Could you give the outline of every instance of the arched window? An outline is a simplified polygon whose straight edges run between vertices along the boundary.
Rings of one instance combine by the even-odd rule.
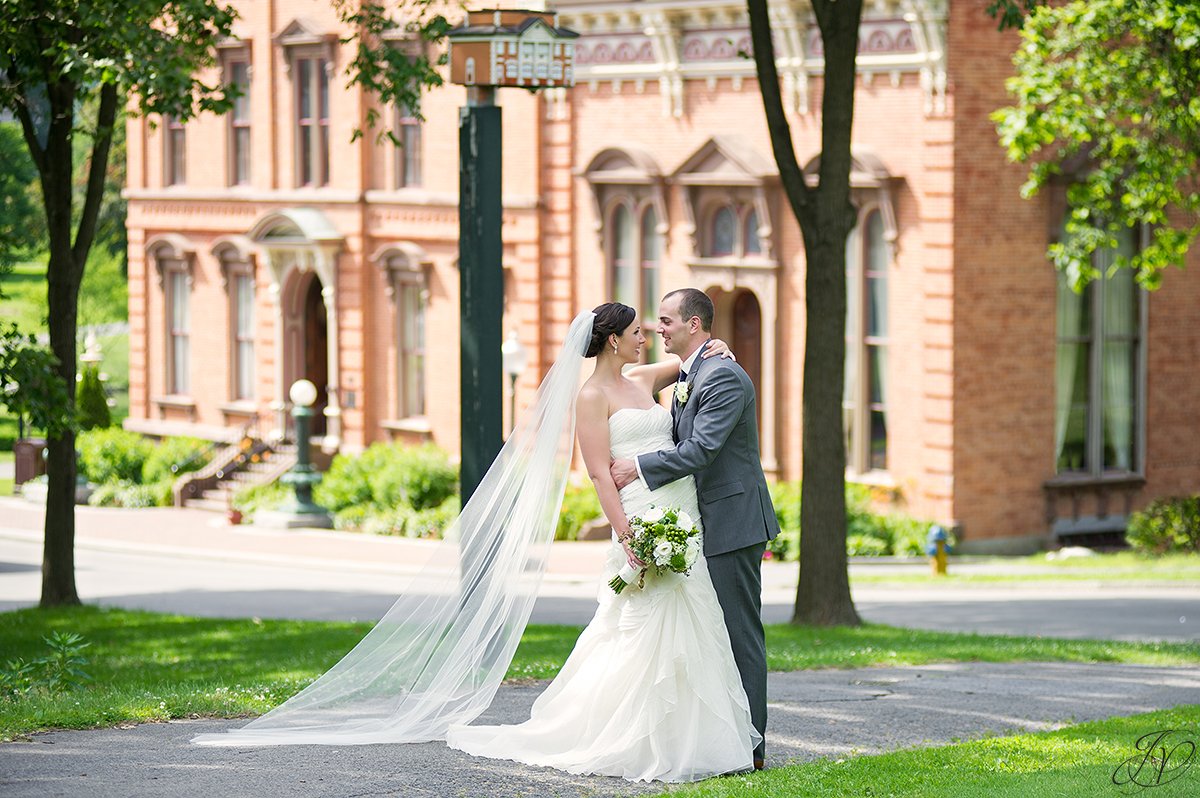
[[[254,262],[247,247],[233,240],[223,240],[213,247],[213,253],[221,264],[227,293],[230,349],[230,371],[229,388],[230,398],[233,402],[252,400],[255,394],[254,386],[255,370],[255,306],[256,292]]]
[[[636,263],[636,243],[633,217],[628,207],[623,203],[619,203],[613,211],[611,227],[612,233],[611,262],[612,294],[614,301],[638,308],[639,302],[638,277]]]
[[[653,207],[647,207],[642,215],[641,236],[641,273],[642,299],[641,310],[646,318],[654,318],[660,298],[659,267],[661,256],[661,238],[658,228],[657,214]]]
[[[395,356],[396,421],[420,418],[426,414],[426,372],[425,368],[426,328],[426,313],[428,301],[428,268],[431,264],[427,255],[422,248],[411,242],[400,242],[386,246],[371,257],[385,272],[386,290],[392,301],[394,314]]]
[[[710,256],[717,257],[729,256],[734,254],[738,227],[734,210],[731,206],[722,206],[716,210],[712,217],[710,242]]]
[[[878,209],[870,209],[851,232],[847,240],[846,254],[847,284],[846,353],[843,406],[848,469],[856,473],[887,470],[888,317],[887,274],[890,259],[882,216]]]
[[[759,238],[759,224],[757,211],[751,209],[745,218],[743,239],[744,243],[744,254],[749,255],[762,255],[762,249],[761,242]]]

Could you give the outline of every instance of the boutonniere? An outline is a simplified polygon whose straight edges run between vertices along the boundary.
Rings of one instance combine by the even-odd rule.
[[[689,382],[681,382],[676,384],[675,391],[675,397],[677,402],[681,405],[685,404],[688,398],[690,386]]]

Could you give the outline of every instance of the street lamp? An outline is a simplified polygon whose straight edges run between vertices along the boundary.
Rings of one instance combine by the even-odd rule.
[[[516,381],[527,365],[527,352],[520,342],[516,330],[511,330],[508,337],[501,346],[503,368],[510,379],[510,430],[515,429],[516,409]]]
[[[501,164],[502,143],[500,107],[495,102],[498,87],[563,90],[574,85],[574,41],[579,34],[559,27],[556,12],[495,8],[469,11],[462,25],[448,31],[450,82],[467,87],[467,105],[459,111],[459,247],[461,447],[461,499],[465,506],[501,448],[503,410],[501,364],[495,353],[502,339],[503,271]]]
[[[311,409],[318,397],[317,387],[305,378],[293,383],[288,393],[293,405],[292,414],[294,418],[297,441],[297,463],[281,480],[294,488],[294,498],[275,511],[257,513],[255,519],[257,525],[286,528],[301,527],[331,528],[332,520],[327,510],[314,502],[312,496],[313,485],[320,481],[321,477],[310,461],[310,421],[315,412]]]

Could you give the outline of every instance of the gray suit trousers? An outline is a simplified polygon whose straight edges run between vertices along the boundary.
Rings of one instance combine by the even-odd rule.
[[[765,759],[765,737],[767,717],[767,668],[763,625],[761,619],[761,564],[766,542],[722,554],[706,557],[707,564],[729,633],[733,653],[748,700],[753,724],[764,739],[755,750],[755,758]]]

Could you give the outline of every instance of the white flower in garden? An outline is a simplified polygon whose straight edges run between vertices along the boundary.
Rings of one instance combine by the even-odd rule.
[[[662,509],[655,507],[651,507],[647,512],[642,515],[643,522],[650,524],[656,523],[662,520],[664,516],[664,512]]]
[[[692,518],[686,511],[680,510],[678,513],[678,526],[685,531],[692,531],[695,527],[694,521]]]
[[[664,566],[669,562],[673,552],[673,545],[668,541],[664,540],[656,544],[653,551],[654,560],[657,565]]]

